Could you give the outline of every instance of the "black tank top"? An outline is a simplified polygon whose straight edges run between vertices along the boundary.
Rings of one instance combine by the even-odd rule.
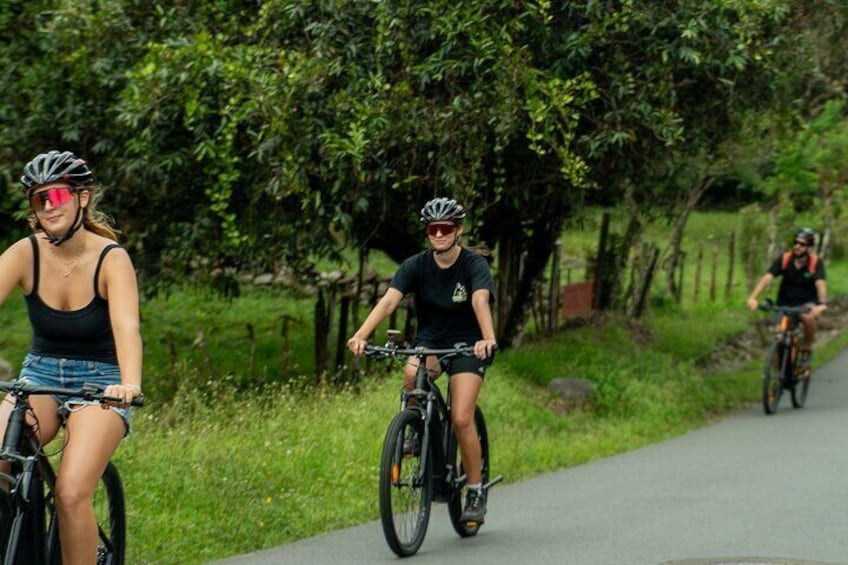
[[[38,294],[40,267],[38,242],[33,234],[30,238],[34,254],[34,276],[32,290],[25,298],[32,329],[32,342],[30,350],[32,354],[53,357],[107,362],[117,364],[117,356],[108,309],[108,302],[100,296],[98,288],[98,278],[104,257],[111,249],[120,247],[116,244],[109,244],[100,253],[94,275],[94,297],[88,305],[75,311],[63,311],[54,309],[43,302]]]

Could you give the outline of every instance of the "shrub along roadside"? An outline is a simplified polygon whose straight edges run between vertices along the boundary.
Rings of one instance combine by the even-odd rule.
[[[129,502],[130,543],[128,563],[204,563],[222,557],[272,546],[377,518],[377,469],[383,433],[397,407],[398,379],[393,375],[366,380],[359,391],[316,391],[306,394],[277,385],[248,395],[236,393],[226,380],[200,394],[183,389],[173,403],[136,411],[133,436],[119,449],[116,460],[124,476]],[[494,471],[512,482],[561,467],[579,464],[681,434],[740,407],[758,411],[760,359],[717,373],[700,371],[690,352],[709,352],[715,341],[736,333],[751,315],[737,308],[716,316],[658,313],[638,327],[615,317],[501,354],[488,377],[480,402],[487,415],[492,441]],[[593,411],[559,414],[551,397],[540,387],[555,376],[583,376],[597,382],[599,395]],[[837,339],[819,350],[818,362],[823,362],[845,343]]]

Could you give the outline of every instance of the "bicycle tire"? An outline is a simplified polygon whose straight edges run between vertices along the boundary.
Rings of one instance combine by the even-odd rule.
[[[457,482],[448,500],[448,507],[451,523],[457,534],[461,537],[471,537],[477,534],[483,522],[471,524],[460,520],[463,509],[464,497],[464,482]],[[487,430],[482,410],[478,407],[475,408],[474,423],[481,448],[482,466],[482,484],[487,484],[490,479],[490,455]],[[461,455],[456,437],[452,430],[448,451],[448,462],[453,464],[456,470],[456,479],[465,476],[461,460]]]
[[[762,385],[762,401],[765,414],[770,415],[774,414],[777,410],[782,392],[783,388],[783,378],[786,368],[786,355],[783,354],[785,349],[781,343],[773,343],[769,349],[765,366]]]
[[[11,498],[10,502],[15,501],[9,508],[9,516],[14,521],[9,523],[9,530],[6,534],[7,542],[3,547],[3,563],[18,565],[40,565],[48,563],[45,547],[46,535],[46,509],[45,488],[43,479],[37,472],[32,474],[26,493],[17,492]],[[21,471],[18,463],[13,463],[13,474],[18,475]],[[20,485],[15,488],[25,488]],[[19,505],[16,511],[15,504]]]
[[[96,488],[92,499],[95,517],[98,529],[97,565],[123,565],[125,560],[126,542],[126,519],[124,494],[119,472],[113,463],[109,461]],[[54,565],[61,565],[61,545],[58,538],[58,529],[51,525],[49,546],[50,562]]]
[[[429,446],[419,445],[424,436],[424,423],[419,413],[412,410],[404,410],[395,416],[389,426],[384,441],[380,470],[380,512],[383,531],[388,545],[397,556],[404,557],[415,554],[423,542],[428,526],[432,500],[432,457],[427,453]],[[404,440],[411,437],[417,438],[418,448],[411,453],[404,453]]]
[[[793,376],[793,383],[790,392],[791,402],[794,409],[799,409],[804,407],[808,394],[810,383],[811,373],[808,367],[803,369],[800,375],[797,369],[797,355],[796,360],[792,367],[791,372]]]
[[[98,554],[98,565],[123,565],[125,560],[126,542],[126,509],[124,493],[121,479],[117,467],[110,461],[104,470],[101,480],[95,492],[93,501],[99,533]]]
[[[0,489],[0,550],[4,556],[6,551],[9,534],[11,530],[12,521],[14,517],[12,501],[11,496],[8,491],[4,489]]]

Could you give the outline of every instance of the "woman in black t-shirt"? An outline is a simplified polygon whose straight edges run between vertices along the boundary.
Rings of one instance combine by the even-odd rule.
[[[421,220],[425,225],[431,248],[404,261],[392,279],[386,292],[359,329],[348,341],[348,347],[356,356],[364,352],[367,336],[371,335],[379,323],[393,312],[406,294],[414,292],[418,326],[415,344],[435,348],[450,348],[459,343],[474,344],[474,356],[456,358],[450,363],[451,413],[460,448],[463,466],[467,471],[468,495],[461,520],[482,523],[486,512],[485,498],[481,483],[481,447],[473,425],[476,401],[483,382],[486,369],[491,363],[496,345],[491,309],[493,298],[493,281],[488,263],[482,256],[463,247],[459,243],[463,230],[464,210],[454,199],[437,198],[428,202],[421,211]],[[418,359],[411,358],[405,367],[405,385],[409,390],[414,383]],[[441,372],[434,357],[427,360],[432,374],[437,375]]]

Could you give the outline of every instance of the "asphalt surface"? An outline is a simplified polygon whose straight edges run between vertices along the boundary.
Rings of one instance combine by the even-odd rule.
[[[540,476],[523,483],[495,486],[490,495],[488,519],[476,538],[460,539],[450,526],[445,505],[434,505],[427,536],[420,552],[408,560],[416,565],[466,563],[492,565],[520,564],[595,565],[736,565],[759,564],[786,565],[848,565],[848,348],[833,361],[815,370],[806,407],[794,410],[786,393],[775,416],[765,416],[759,404],[716,424],[667,441],[588,464]],[[386,544],[378,521],[266,550],[218,561],[214,565],[315,564],[375,564],[399,562]],[[508,469],[498,469],[495,452],[494,472],[508,474]]]

